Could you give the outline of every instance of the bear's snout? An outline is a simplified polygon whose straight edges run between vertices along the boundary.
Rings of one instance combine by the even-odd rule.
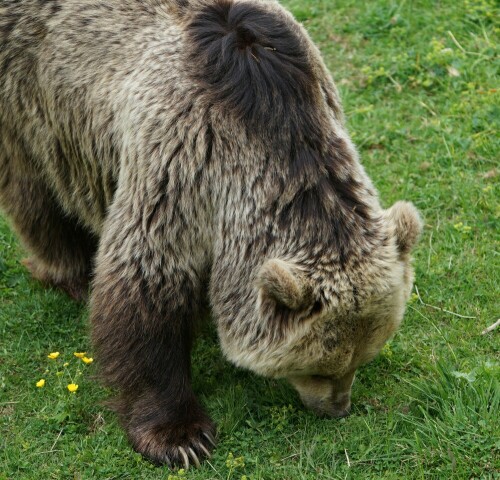
[[[324,398],[317,398],[309,396],[305,394],[301,395],[301,399],[305,406],[317,415],[321,417],[325,417],[342,418],[348,416],[350,412],[351,402],[351,392],[349,391]]]
[[[347,392],[336,395],[336,399],[332,402],[330,412],[330,416],[338,418],[342,418],[348,416],[350,412],[351,404],[351,389]]]
[[[316,376],[290,377],[289,381],[295,387],[299,394],[301,399],[305,406],[320,416],[341,418],[349,415],[351,404],[351,389],[354,378],[354,372],[350,372],[339,379],[335,379],[330,377]]]

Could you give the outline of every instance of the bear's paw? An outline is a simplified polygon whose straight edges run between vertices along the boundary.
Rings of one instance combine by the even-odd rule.
[[[215,427],[212,421],[205,415],[189,418],[183,421],[176,419],[170,421],[163,413],[158,415],[157,419],[150,419],[143,423],[132,422],[127,429],[129,438],[135,450],[153,462],[159,464],[166,464],[171,467],[180,466],[187,470],[192,465],[199,467],[202,460],[211,456],[212,449],[216,446],[215,433]]]

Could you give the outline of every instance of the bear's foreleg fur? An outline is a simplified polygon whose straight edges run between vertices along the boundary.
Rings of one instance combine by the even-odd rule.
[[[134,198],[133,188],[127,187],[122,196],[119,191],[109,213],[100,245],[91,300],[91,319],[93,330],[93,341],[104,381],[120,391],[113,404],[136,450],[158,463],[197,465],[202,458],[208,456],[214,442],[214,425],[194,395],[191,384],[190,358],[194,321],[198,314],[201,286],[200,276],[190,259],[178,249],[177,243],[169,241],[168,226],[163,224],[164,213],[161,199],[157,205],[148,206],[148,198]],[[145,210],[150,211],[150,220],[144,222]]]

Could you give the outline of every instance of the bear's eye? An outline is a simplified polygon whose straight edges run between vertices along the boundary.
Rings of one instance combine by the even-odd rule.
[[[310,315],[314,315],[318,314],[322,311],[323,307],[323,305],[320,300],[316,300],[311,309],[310,314]]]

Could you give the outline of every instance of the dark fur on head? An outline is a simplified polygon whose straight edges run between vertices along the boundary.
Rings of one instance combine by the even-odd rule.
[[[188,35],[191,45],[190,60],[193,78],[202,86],[211,102],[233,113],[247,125],[250,130],[263,128],[272,129],[277,128],[284,118],[297,117],[311,102],[311,97],[317,94],[307,48],[302,38],[286,16],[278,16],[257,3],[247,2],[233,2],[229,0],[218,0],[196,12],[188,27]]]
[[[317,104],[322,101],[320,85],[310,46],[296,22],[282,11],[270,10],[257,2],[217,0],[195,13],[187,28],[190,50],[189,57],[193,81],[199,85],[208,102],[234,116],[254,135],[280,143],[279,148],[283,148],[283,138],[287,139],[288,148],[284,151],[282,163],[286,183],[278,198],[270,198],[269,209],[277,214],[277,221],[284,227],[292,225],[298,230],[312,232],[339,250],[339,257],[344,261],[349,256],[350,240],[371,230],[371,223],[362,186],[348,171],[351,160],[342,138],[325,138],[326,128],[318,128],[318,124],[327,124]],[[330,219],[335,219],[338,225],[330,226]]]

